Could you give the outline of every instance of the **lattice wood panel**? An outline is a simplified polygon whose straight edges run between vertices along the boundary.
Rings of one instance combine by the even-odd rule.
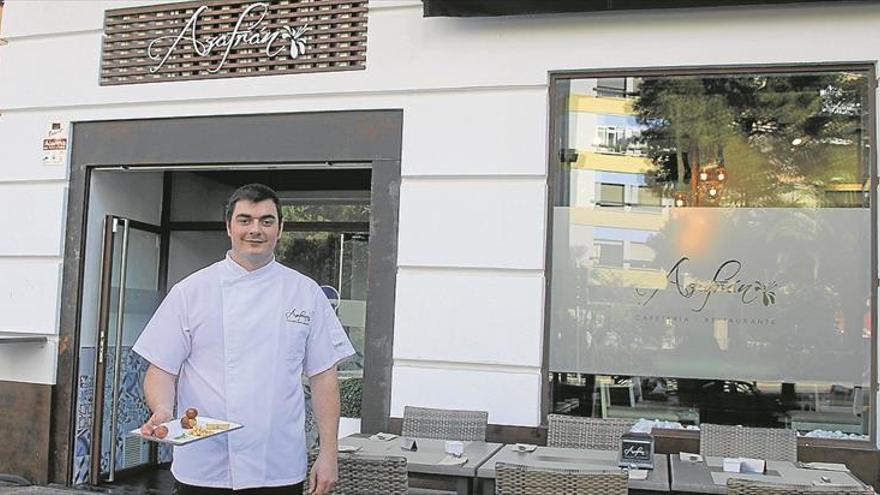
[[[105,12],[100,85],[115,85],[184,80],[361,70],[366,67],[367,19],[367,0],[265,0],[261,2],[250,0],[204,0],[111,10]],[[267,51],[266,40],[275,39]],[[231,49],[223,41],[230,41]]]

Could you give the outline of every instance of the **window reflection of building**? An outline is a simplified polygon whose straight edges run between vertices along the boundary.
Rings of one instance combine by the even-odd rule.
[[[622,184],[615,184],[599,183],[600,191],[598,200],[595,204],[607,206],[623,206],[625,203],[625,186]]]
[[[625,152],[627,143],[626,129],[618,127],[605,125],[597,127],[597,148],[603,152],[620,154]]]
[[[595,247],[596,256],[595,257],[595,263],[601,266],[619,267],[623,265],[624,259],[624,243],[620,241],[606,240],[597,240]]]

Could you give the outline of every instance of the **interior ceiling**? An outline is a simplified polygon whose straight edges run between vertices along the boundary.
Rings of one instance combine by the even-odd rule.
[[[278,191],[351,191],[362,190],[369,191],[371,187],[371,169],[351,169],[341,168],[339,169],[322,169],[276,170],[206,171],[192,172],[195,174],[236,188],[249,183],[261,183],[269,186]]]

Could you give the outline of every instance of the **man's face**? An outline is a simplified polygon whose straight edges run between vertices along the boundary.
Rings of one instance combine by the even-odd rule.
[[[257,202],[242,199],[236,202],[234,208],[231,220],[227,223],[227,230],[231,243],[232,252],[239,258],[254,264],[270,259],[273,254],[278,239],[282,231],[282,226],[274,202],[270,199]]]

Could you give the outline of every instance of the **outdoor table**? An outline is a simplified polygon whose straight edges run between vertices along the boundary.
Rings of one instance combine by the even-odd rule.
[[[861,481],[849,472],[820,470],[801,468],[795,463],[787,461],[767,461],[765,474],[741,473],[732,473],[724,472],[722,468],[723,457],[707,457],[704,462],[682,461],[678,455],[671,455],[672,491],[695,493],[708,493],[725,494],[727,479],[732,478],[752,479],[757,481],[804,485],[812,485],[816,482],[823,483],[821,477],[826,476],[828,485],[839,485],[866,486]]]
[[[595,470],[600,471],[609,471],[618,470],[618,451],[606,450],[546,447],[539,446],[532,452],[521,452],[513,450],[513,446],[507,445],[500,449],[476,471],[481,494],[485,495],[494,494],[495,484],[495,466],[497,462],[502,462],[541,468]],[[648,471],[647,479],[630,479],[628,485],[631,490],[669,492],[668,460],[666,455],[654,454],[654,469]]]
[[[361,447],[354,455],[360,454],[382,456],[398,456],[407,458],[407,469],[411,479],[424,480],[454,485],[456,493],[463,495],[473,493],[473,482],[476,475],[476,469],[502,447],[503,444],[477,441],[464,441],[464,456],[468,459],[466,463],[459,465],[449,465],[439,464],[447,455],[445,451],[445,440],[410,437],[416,440],[417,450],[413,451],[401,449],[399,436],[388,441],[370,439],[371,434],[362,434],[349,435],[339,440],[339,445]]]

